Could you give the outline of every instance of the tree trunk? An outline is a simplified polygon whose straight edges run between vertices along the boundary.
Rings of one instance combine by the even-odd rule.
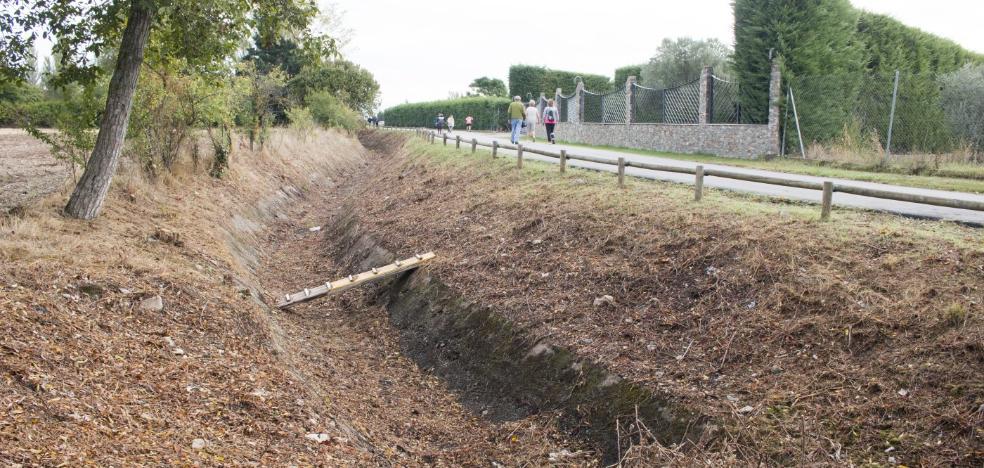
[[[83,174],[76,186],[64,212],[71,217],[83,219],[93,219],[98,215],[117,168],[132,108],[133,99],[156,6],[154,0],[133,0],[126,27],[122,37],[116,66],[109,85],[106,108],[101,120],[96,142]]]

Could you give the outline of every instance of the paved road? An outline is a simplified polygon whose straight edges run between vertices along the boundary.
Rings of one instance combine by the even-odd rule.
[[[894,213],[917,218],[950,220],[977,226],[984,226],[984,212],[950,208],[889,200],[836,192],[832,195],[834,205]],[[984,195],[883,184],[843,179],[827,178],[703,163],[705,169],[721,169],[735,172],[815,182],[830,181],[839,184],[931,196],[980,201],[984,202]],[[751,193],[816,203],[820,203],[821,191],[772,185],[717,177],[707,176],[703,183],[707,187]],[[615,163],[620,156],[629,161],[649,162],[670,166],[693,168],[698,163],[618,151],[537,143],[524,142],[522,146],[558,152],[564,148],[570,153],[609,159]],[[669,173],[629,167],[625,169],[627,175],[656,180],[662,180],[690,184],[694,184],[694,176],[686,174]],[[509,134],[496,134],[456,131],[453,135],[460,135],[463,140],[475,138],[482,143],[490,144],[494,139],[500,143],[509,143]],[[616,166],[575,160],[569,160],[569,166],[612,172],[617,172]],[[524,158],[556,163],[558,159],[527,153]],[[514,155],[515,151],[500,149],[501,153]]]

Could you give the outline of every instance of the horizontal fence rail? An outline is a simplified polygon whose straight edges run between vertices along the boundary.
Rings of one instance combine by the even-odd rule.
[[[630,167],[654,171],[695,175],[698,187],[702,185],[704,177],[709,176],[765,184],[825,192],[822,202],[825,220],[830,210],[830,193],[836,192],[867,197],[949,208],[984,212],[984,201],[966,200],[867,188],[853,185],[786,179],[781,177],[750,174],[720,169],[705,169],[699,165],[694,168],[625,160],[617,161],[602,157],[573,154],[566,150],[555,152],[494,141],[490,143],[485,143],[472,139],[473,146],[513,150],[559,159],[563,162],[567,160],[575,160],[619,167]],[[416,134],[433,143],[437,133],[431,130],[416,129]]]

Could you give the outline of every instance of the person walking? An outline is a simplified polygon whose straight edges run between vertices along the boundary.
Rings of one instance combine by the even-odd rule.
[[[472,126],[474,121],[474,119],[470,114],[466,116],[465,120],[466,130],[470,132],[472,130]]]
[[[534,144],[536,140],[536,125],[541,121],[539,111],[534,100],[529,100],[528,106],[525,110],[526,125],[527,129],[527,134],[531,137]]]
[[[558,119],[559,113],[555,105],[555,101],[551,99],[547,101],[547,105],[543,110],[543,120],[548,140],[552,145],[556,143],[554,130]]]
[[[435,127],[438,133],[439,134],[443,135],[443,130],[446,123],[443,113],[439,113],[435,120]]]
[[[520,133],[525,117],[525,110],[520,96],[514,96],[513,99],[508,108],[507,114],[510,120],[511,128],[511,144],[519,144]]]
[[[449,134],[452,133],[455,125],[455,120],[453,116],[454,115],[449,115],[447,119],[447,123],[448,131]]]

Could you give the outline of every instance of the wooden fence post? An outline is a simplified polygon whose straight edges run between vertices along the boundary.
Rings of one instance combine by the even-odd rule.
[[[460,145],[461,141],[460,135],[459,135],[457,136],[456,137],[456,149],[460,149]]]
[[[829,181],[824,181],[823,184],[822,199],[822,203],[821,220],[825,221],[829,220],[831,212],[832,204],[833,182]]]
[[[625,176],[625,157],[618,157],[618,188],[624,188],[625,186],[624,182]]]
[[[497,157],[498,143],[497,141],[493,141],[492,146],[492,158],[494,159]]]
[[[694,197],[695,201],[700,201],[702,198],[702,194],[704,174],[704,169],[702,165],[697,165],[695,172],[695,193]]]
[[[445,146],[447,146],[447,136],[445,133],[443,136],[442,134],[443,144]]]
[[[518,144],[517,153],[517,168],[522,168],[523,166],[523,146],[520,144]]]
[[[562,149],[560,153],[560,172],[565,174],[566,170],[567,158],[567,151]]]
[[[473,138],[472,140],[472,144],[471,149],[472,154],[475,154],[477,147],[477,138]]]

